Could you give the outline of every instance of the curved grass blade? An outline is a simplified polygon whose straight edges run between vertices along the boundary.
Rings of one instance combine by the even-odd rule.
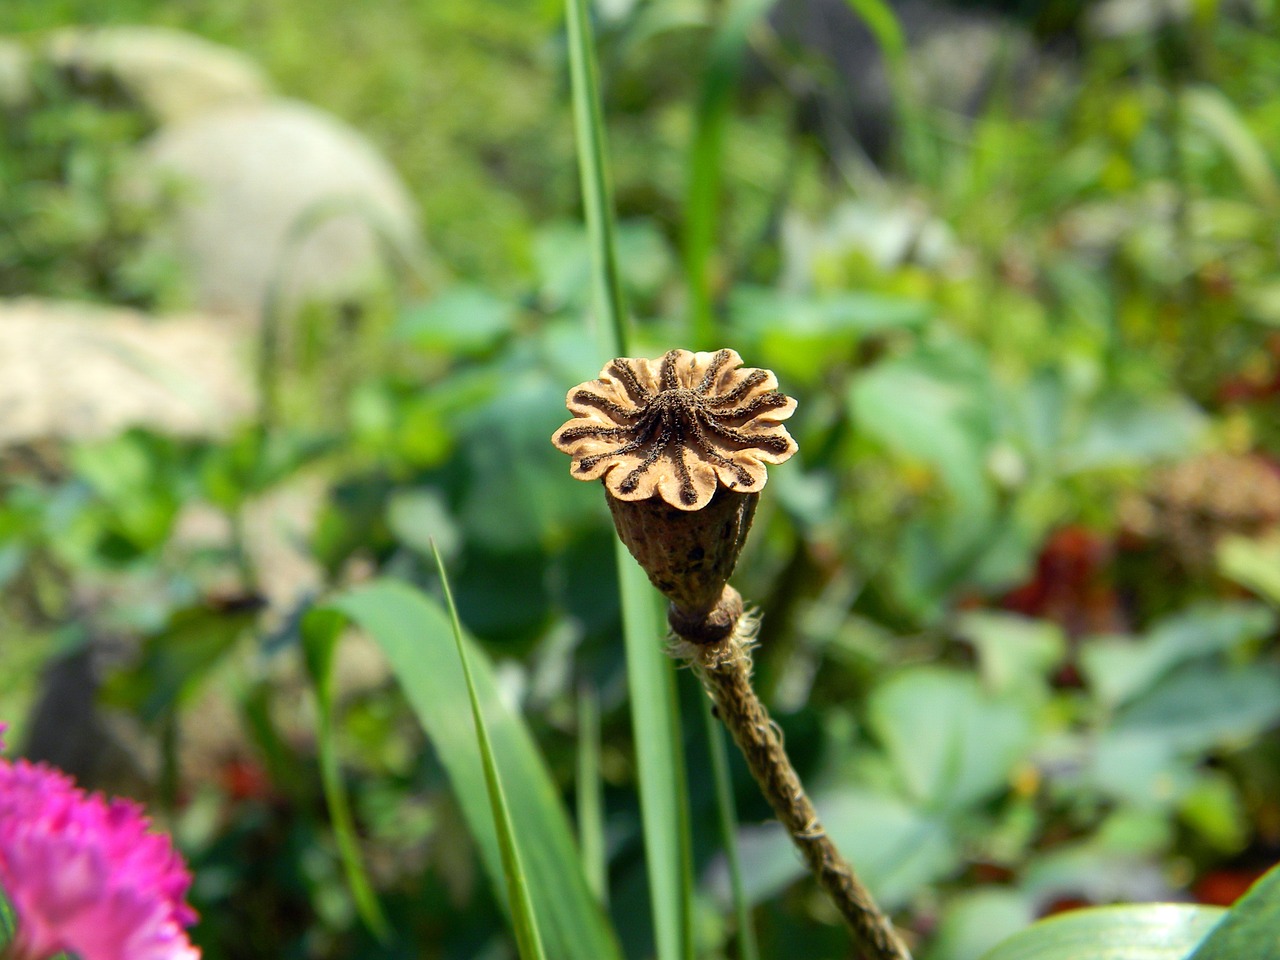
[[[313,685],[317,703],[317,741],[323,791],[345,875],[361,919],[380,941],[386,942],[389,935],[388,923],[366,874],[360,855],[359,846],[338,760],[333,718],[333,664],[336,647],[344,622],[343,617],[332,610],[310,610],[301,622],[305,663]]]
[[[703,696],[700,700],[707,735],[714,782],[717,811],[728,872],[731,893],[738,931],[739,960],[759,960],[759,948],[742,879],[741,864],[737,844],[738,822],[733,798],[732,785],[726,749],[724,743],[724,729],[714,716],[710,699]]]
[[[684,262],[690,297],[691,332],[696,349],[712,349],[716,344],[711,265],[716,240],[717,214],[723,183],[722,157],[724,136],[751,28],[772,7],[774,0],[736,0],[713,37],[695,117],[695,129],[690,156],[685,212]]]
[[[1274,867],[1253,885],[1244,897],[1235,904],[1199,947],[1186,960],[1280,960],[1280,867]]]
[[[365,629],[383,650],[407,698],[439,756],[500,903],[507,903],[502,857],[490,810],[488,792],[462,666],[458,659],[449,618],[438,603],[404,582],[379,578],[337,595],[324,608]],[[476,693],[487,724],[493,755],[508,795],[516,800],[510,811],[525,870],[534,911],[547,955],[558,960],[621,960],[621,952],[612,929],[585,881],[571,827],[553,782],[524,723],[502,703],[488,658],[468,639],[464,638]]]
[[[520,960],[546,960],[520,855],[516,835],[469,663],[461,627],[444,563],[433,540],[431,549],[443,587],[447,608],[459,659],[464,675],[483,766],[494,826],[500,849],[510,911]]]

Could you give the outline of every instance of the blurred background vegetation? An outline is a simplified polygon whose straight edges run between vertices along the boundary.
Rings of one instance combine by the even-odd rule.
[[[832,831],[929,960],[968,960],[1035,917],[1080,904],[1173,898],[1227,904],[1280,856],[1280,439],[1274,411],[1280,384],[1280,12],[1270,0],[1076,3],[726,3],[713,0],[599,0],[594,4],[625,283],[641,355],[731,345],[799,399],[797,459],[774,471],[735,583],[765,614],[756,678]],[[438,591],[428,537],[445,552],[464,623],[492,656],[500,688],[528,721],[567,802],[573,805],[581,691],[600,704],[608,886],[627,957],[652,950],[610,524],[600,491],[572,480],[547,438],[564,419],[564,389],[595,374],[590,259],[579,202],[561,5],[553,0],[385,0],[358,7],[324,0],[8,0],[0,9],[0,294],[127,306],[157,317],[192,308],[189,280],[151,228],[172,196],[144,200],[131,185],[139,153],[163,125],[128,89],[94,84],[41,53],[54,30],[135,23],[177,28],[249,55],[283,96],[312,103],[362,131],[406,184],[426,245],[386,257],[384,274],[360,298],[283,305],[272,288],[256,316],[228,321],[258,365],[251,417],[206,435],[137,426],[103,435],[26,435],[0,449],[0,707],[23,750],[64,764],[89,783],[146,798],[192,860],[205,957],[513,957],[444,770],[377,655],[354,638],[338,652],[339,743],[364,854],[396,935],[381,945],[362,928],[329,830],[297,630],[302,614],[329,590],[387,574]],[[840,957],[848,948],[741,767],[734,766],[745,874],[765,957]],[[738,957],[701,729],[687,731],[701,957]],[[694,343],[698,309],[712,320],[715,342]],[[687,715],[701,692],[679,677]],[[709,244],[690,219],[710,210]]]

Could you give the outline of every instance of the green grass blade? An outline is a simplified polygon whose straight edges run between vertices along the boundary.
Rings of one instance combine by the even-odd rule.
[[[886,72],[900,127],[899,144],[906,171],[917,179],[932,183],[934,163],[930,151],[924,118],[911,89],[907,59],[908,51],[906,38],[895,12],[886,0],[846,0],[849,7],[863,22],[873,35],[884,60]]]
[[[759,960],[759,949],[742,878],[741,865],[737,845],[738,826],[727,753],[724,742],[724,730],[714,715],[709,697],[700,699],[711,759],[717,809],[730,883],[730,888],[738,930],[739,960]]]
[[[367,631],[383,650],[409,702],[437,752],[499,899],[505,903],[506,891],[499,844],[489,806],[489,798],[464,672],[457,656],[451,621],[440,604],[407,584],[382,578],[337,595],[327,606]],[[465,640],[476,693],[485,717],[493,754],[509,796],[517,800],[509,809],[523,859],[534,911],[548,956],[560,960],[621,960],[621,950],[603,911],[586,883],[571,826],[554,784],[523,721],[502,703],[488,658],[471,641]]]
[[[607,161],[606,142],[599,90],[598,71],[586,0],[565,0],[574,119],[583,203],[591,247],[594,272],[599,281],[597,301],[605,321],[600,330],[601,341],[609,344],[608,357],[628,355],[628,329],[614,234],[614,207]]]
[[[659,599],[642,570],[619,541],[617,547],[632,722],[635,736],[643,830],[658,960],[689,960],[693,957],[692,862],[688,794],[673,662],[663,651]]]
[[[722,152],[725,131],[751,28],[773,4],[774,0],[737,0],[714,35],[695,117],[695,129],[689,162],[689,177],[686,194],[684,260],[690,299],[690,319],[695,349],[710,349],[717,347],[712,286],[712,265],[717,237],[718,210],[723,184]]]
[[[364,869],[354,825],[338,761],[333,718],[333,665],[335,649],[344,623],[341,616],[327,610],[311,610],[303,620],[302,631],[305,660],[315,692],[317,704],[317,740],[323,789],[340,857],[350,890],[361,918],[378,939],[385,942],[390,934],[387,921]]]
[[[1226,915],[1187,960],[1280,960],[1280,867],[1275,867],[1257,881]]]
[[[442,583],[458,656],[464,675],[483,766],[493,822],[500,850],[510,912],[520,960],[546,960],[528,887],[528,881],[522,864],[514,827],[469,663],[461,627],[444,563],[433,540],[431,549]]]
[[[593,690],[584,686],[578,696],[577,812],[579,843],[582,853],[584,875],[592,891],[601,903],[607,903],[607,863],[604,839],[604,824],[600,766],[600,721],[598,700]]]
[[[692,957],[692,875],[688,804],[673,663],[660,649],[665,630],[661,625],[656,592],[621,542],[616,544],[633,727],[636,732],[639,788],[658,960],[681,960]],[[599,301],[609,322],[597,325],[597,333],[604,358],[628,354],[627,318],[614,246],[613,205],[607,172],[604,131],[594,49],[585,0],[566,0],[574,115],[583,195]]]

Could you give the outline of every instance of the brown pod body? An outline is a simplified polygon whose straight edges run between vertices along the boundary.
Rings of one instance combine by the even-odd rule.
[[[703,617],[715,607],[733,571],[751,525],[759,495],[755,493],[740,494],[722,489],[717,490],[706,507],[697,511],[680,510],[657,496],[637,501],[620,500],[610,495],[606,496],[619,536],[646,572],[650,580],[685,617]]]

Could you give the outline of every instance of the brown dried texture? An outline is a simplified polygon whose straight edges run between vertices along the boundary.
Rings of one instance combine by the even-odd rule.
[[[1226,535],[1259,536],[1280,526],[1280,473],[1258,456],[1212,453],[1174,465],[1160,474],[1149,491],[1122,504],[1120,520],[1127,531],[1166,544],[1185,566],[1195,569],[1212,566],[1217,542]]]
[[[676,509],[658,496],[635,502],[606,496],[619,536],[643,568],[652,583],[688,617],[702,617],[715,606],[732,572],[750,528],[759,494],[732,493],[721,489],[700,511],[690,512]]]
[[[741,750],[758,785],[806,861],[810,870],[840,911],[865,956],[874,960],[911,960],[908,949],[826,833],[784,749],[776,727],[752,688],[749,647],[754,627],[751,618],[743,617],[736,633],[720,643],[690,647],[690,661],[716,705],[721,718]]]
[[[599,378],[570,389],[566,404],[575,417],[556,431],[551,442],[573,458],[571,474],[582,481],[602,478],[611,497],[626,501],[643,501],[655,496],[681,511],[701,511],[720,488],[739,493],[759,493],[766,481],[766,464],[782,463],[796,451],[796,445],[782,424],[795,411],[795,401],[779,392],[776,377],[771,371],[743,367],[736,351],[725,349],[709,354],[672,349],[659,360],[617,358],[606,364]]]

